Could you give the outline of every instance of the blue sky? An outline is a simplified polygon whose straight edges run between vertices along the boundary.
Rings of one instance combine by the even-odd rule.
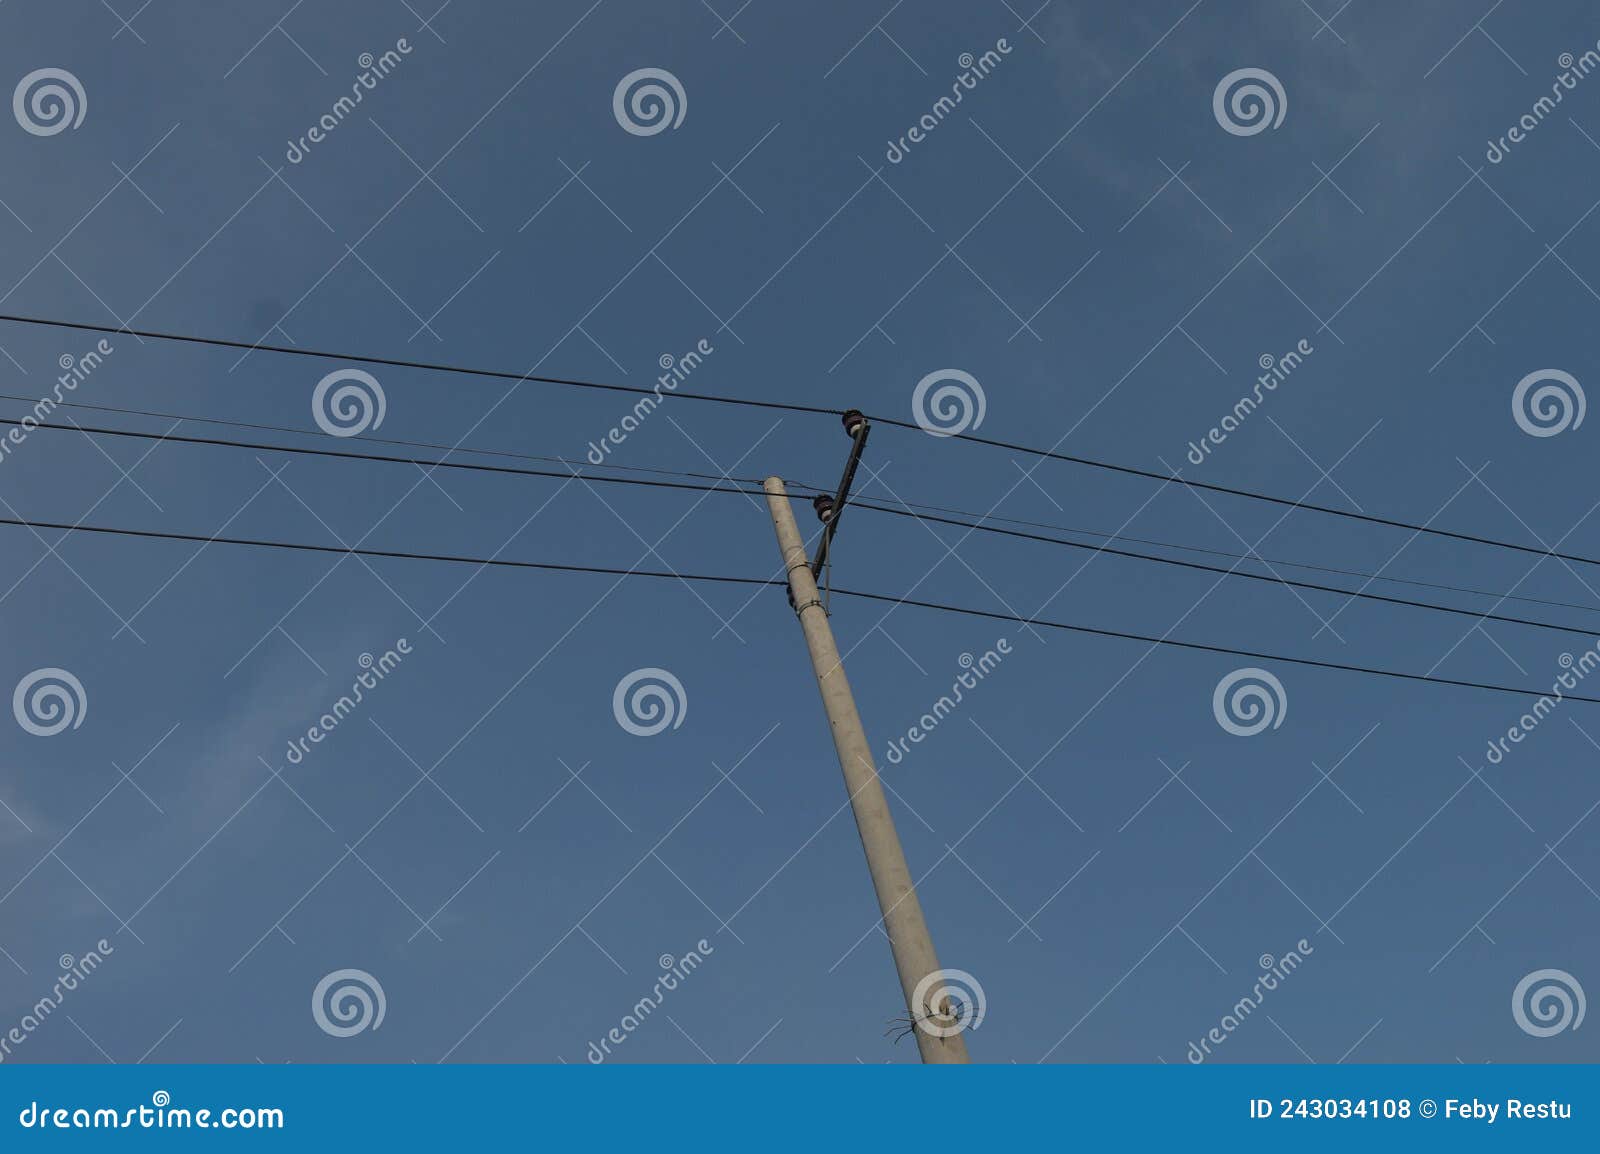
[[[1592,384],[1599,266],[1600,79],[1585,78],[1496,164],[1485,153],[1600,35],[1587,7],[1257,3],[775,5],[567,0],[532,6],[413,3],[50,5],[0,7],[0,75],[64,68],[83,88],[83,122],[50,135],[0,130],[0,311],[649,386],[663,357],[709,346],[689,389],[912,418],[912,391],[928,373],[959,368],[984,391],[983,436],[1509,540],[1599,556],[1588,423],[1533,437],[1512,417],[1516,383],[1542,369]],[[7,1061],[577,1061],[703,939],[704,961],[614,1053],[620,1061],[915,1061],[914,1044],[884,1037],[900,997],[799,632],[780,592],[96,537],[8,527],[0,560],[6,687],[45,667],[72,671],[88,698],[81,725],[47,738],[0,725],[0,1029],[18,1021],[101,938],[114,952]],[[1524,975],[1553,968],[1595,988],[1599,872],[1595,707],[1565,703],[1496,766],[1485,751],[1527,708],[1519,698],[1275,664],[1287,704],[1280,726],[1239,738],[1217,724],[1212,691],[1243,660],[838,598],[832,617],[874,748],[882,752],[1003,637],[1012,652],[885,780],[941,960],[982,984],[987,1014],[968,1041],[976,1060],[1179,1062],[1285,952],[1309,942],[1304,964],[1213,1050],[1221,1061],[1592,1060],[1594,1029],[1530,1037],[1507,1005]],[[22,518],[766,578],[779,568],[767,513],[751,499],[36,431],[0,464],[0,497]],[[1594,639],[1342,599],[860,512],[846,520],[835,550],[838,585],[1251,650],[1543,688]],[[864,494],[1598,606],[1600,570],[1168,486],[885,425],[869,444]],[[119,337],[73,400],[304,429],[243,438],[321,445],[310,398],[330,362]],[[384,437],[578,458],[630,409],[623,395],[383,368]],[[613,463],[832,484],[848,447],[835,419],[674,400],[614,450]],[[35,398],[97,335],[0,324],[8,393]],[[382,1025],[342,1039],[319,1029],[308,1004],[324,975],[356,968],[383,987]],[[666,668],[684,687],[682,725],[641,738],[612,716],[617,683],[638,668]],[[684,90],[682,123],[647,136],[626,132],[612,111],[617,82],[641,67],[670,71]],[[1269,71],[1285,93],[1278,127],[1239,136],[1213,115],[1217,82],[1242,67]],[[1200,466],[1183,459],[1277,357],[1305,342],[1312,352]],[[290,765],[287,747],[402,637],[411,651],[327,739]],[[897,164],[885,152],[1003,37],[1011,51]],[[285,153],[402,37],[411,51],[297,164]],[[1592,628],[1595,612],[1505,603],[1504,611]],[[66,411],[79,421],[169,433],[172,420]],[[1425,595],[1489,611],[1494,598]]]

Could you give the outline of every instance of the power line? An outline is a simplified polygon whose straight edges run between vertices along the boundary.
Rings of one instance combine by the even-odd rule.
[[[1115,548],[1103,545],[1098,546],[1024,531],[992,526],[877,504],[853,502],[856,507],[917,520],[948,525],[1119,557],[1139,560],[1319,592],[1334,593],[1353,598],[1467,616],[1480,621],[1495,621],[1593,637],[1597,630],[1504,615],[1289,579],[1276,575],[1262,574]]]
[[[890,595],[835,588],[832,592],[837,595],[1021,624],[1046,627],[1111,638],[1245,658],[1268,662],[1279,662],[1318,668],[1535,697],[1549,696],[1546,691],[1447,678],[1244,650],[1054,621],[975,609]],[[1600,698],[1565,694],[1565,700],[1600,704]]]
[[[121,407],[51,399],[49,408],[72,408],[185,422],[325,438],[335,436],[324,431],[147,409]],[[517,451],[378,437],[363,433],[360,442],[426,449],[442,452],[508,458],[580,466],[593,463],[558,456],[533,454]],[[734,479],[706,473],[674,470],[658,467],[607,463],[603,467],[608,469],[710,480]],[[41,398],[0,392],[0,400],[9,400],[37,406]],[[740,479],[756,485],[756,479]]]
[[[783,580],[715,574],[682,574],[670,571],[557,563],[314,544],[263,539],[79,524],[8,517],[0,519],[1,525],[105,535],[122,538],[143,538],[394,559],[417,560],[538,570],[782,588]],[[1253,659],[1525,696],[1539,697],[1547,695],[1542,691],[1279,655],[1020,616],[861,590],[833,589],[835,595],[1001,621],[1038,626],[1143,643]],[[1566,695],[1566,699],[1600,705],[1600,698]]]
[[[759,484],[751,479],[730,478],[710,484],[687,481],[674,481],[524,468],[520,467],[348,452],[304,446],[293,446],[149,432],[73,424],[63,425],[36,421],[31,427],[52,431],[73,432],[93,436],[107,436],[275,452],[384,463],[409,464],[425,468],[441,468],[524,476],[530,476],[706,492],[761,495],[761,490],[728,486]],[[0,417],[0,426],[28,427],[20,420]]]
[[[906,500],[894,495],[894,504],[908,509],[997,523],[1152,546],[1219,557],[1235,562],[1252,561],[1271,566],[1277,566],[1439,590],[1590,612],[1600,612],[1600,605],[1578,603],[1396,576],[1267,556],[1254,551],[1247,554],[1234,553],[1224,550],[1142,537],[958,509]],[[802,482],[788,481],[789,485],[822,493],[826,490]],[[853,503],[860,504],[863,499],[857,498]],[[883,498],[866,498],[882,502]]]
[[[1518,543],[1282,497],[1246,489],[1187,479],[1179,476],[961,432],[941,434],[949,438],[1188,488],[1258,501],[1428,535],[1590,565],[1600,565],[1600,560]],[[641,395],[659,396],[656,389],[471,367],[446,363],[417,361],[173,333],[0,313],[0,321],[210,346],[368,364]],[[842,415],[841,409],[676,390],[670,396],[731,405],[830,416]],[[905,430],[920,431],[921,425],[903,419],[873,416],[871,420]]]
[[[1213,492],[1413,532],[1591,565],[1600,565],[1600,560],[1593,558],[1390,518],[1271,495],[1257,491],[1192,480],[1178,476],[989,438],[963,432],[943,434],[949,438],[1147,479],[1191,489]],[[875,421],[902,429],[917,431],[922,427],[914,423],[892,418],[871,417]]]
[[[1240,554],[1212,548],[976,512],[894,498],[896,504],[906,509],[1093,537],[1209,555],[1236,562],[1249,561],[1355,578],[1575,610],[1600,612],[1600,606],[1549,599],[1270,557],[1258,553]],[[57,400],[51,408],[67,408],[323,438],[333,436],[324,431],[156,410]],[[430,450],[451,454],[467,454],[544,462],[580,468],[591,463],[558,456],[363,435],[359,442]],[[656,467],[607,463],[605,469],[713,481],[733,481],[754,486],[761,482],[758,478],[726,477],[713,474]],[[36,405],[38,398],[0,392],[0,399]],[[789,485],[818,492],[828,492],[820,487],[791,479]],[[886,512],[901,511],[872,505],[858,498],[856,504]],[[990,525],[976,524],[981,531],[995,531]]]
[[[1349,577],[1575,610],[1600,612],[1600,606],[1549,599],[1264,556],[1258,553],[1240,554],[1212,548],[969,511],[894,498],[905,509],[1140,544],[1219,557],[1234,562],[1248,561]],[[155,410],[61,401],[52,403],[52,408],[68,408],[324,438],[332,435],[319,430]],[[591,463],[552,455],[361,435],[360,442],[454,453],[537,461],[581,468]],[[658,467],[607,463],[605,469],[713,481],[733,481],[754,486],[761,482],[756,478],[730,477]],[[0,399],[36,405],[38,398],[0,392]],[[870,504],[858,497],[856,504],[883,512],[898,513],[902,510]],[[792,486],[826,493],[821,487],[798,481],[787,481]],[[990,525],[978,524],[967,526],[988,532],[998,532]],[[40,427],[58,428],[40,423]]]
[[[776,586],[783,583],[775,580],[722,575],[684,574],[668,571],[517,560],[494,557],[486,558],[459,555],[288,542],[265,539],[197,534],[0,517],[0,525],[4,525],[135,538],[145,538],[211,544],[220,544],[380,558],[460,563],[486,566],[623,576],[635,576],[730,584]]]
[[[465,366],[269,344],[138,329],[0,313],[0,321],[102,333],[242,350],[247,352],[258,351],[305,357],[464,375],[476,377],[654,396],[658,395],[654,388],[603,383]],[[842,410],[789,403],[675,390],[668,395],[679,397],[749,407],[838,416]]]
[[[91,436],[111,436],[270,452],[281,452],[369,462],[408,464],[423,468],[450,468],[482,472],[572,480],[576,479],[657,488],[758,496],[760,490],[744,487],[757,483],[747,478],[730,478],[710,484],[590,474],[361,453],[297,446],[291,446],[100,427],[34,422],[38,429],[78,433]],[[1320,584],[1171,558],[961,520],[858,500],[857,506],[871,511],[1099,553],[1233,577],[1346,596],[1352,598],[1471,617],[1479,621],[1492,621],[1589,636],[1594,630]],[[0,425],[24,426],[21,420],[0,418]]]

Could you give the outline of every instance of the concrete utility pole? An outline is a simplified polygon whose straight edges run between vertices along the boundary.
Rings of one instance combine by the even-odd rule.
[[[918,984],[940,967],[887,802],[784,484],[779,477],[769,477],[763,484],[787,574],[790,592],[806,640],[900,980],[923,1063],[965,1063],[969,1060],[962,1032],[956,1032],[957,1020],[947,998],[938,1005],[919,1004]],[[852,432],[860,449],[865,428]],[[939,1031],[934,1033],[920,1025],[925,1022]],[[940,981],[926,983],[935,992]],[[922,994],[919,999],[926,1003],[931,995]]]

